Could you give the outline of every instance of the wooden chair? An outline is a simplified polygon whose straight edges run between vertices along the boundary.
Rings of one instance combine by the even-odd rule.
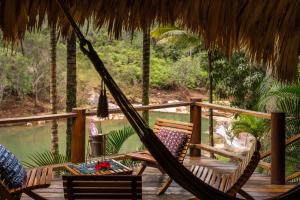
[[[236,169],[232,173],[228,174],[223,174],[215,170],[208,167],[193,165],[190,170],[199,178],[206,183],[211,185],[217,189],[234,197],[238,193],[247,199],[254,199],[247,193],[241,189],[243,185],[247,182],[255,170],[260,160],[260,154],[259,152],[260,148],[260,144],[258,141],[254,141],[250,149],[245,156]]]
[[[74,199],[130,199],[135,200],[142,199],[142,176],[124,175],[77,175],[75,176],[63,176],[63,180],[64,194],[65,199],[73,200]]]
[[[0,180],[0,200],[16,200],[21,198],[22,194],[23,193],[27,194],[30,197],[37,200],[42,200],[46,199],[37,194],[32,191],[32,190],[37,189],[49,187],[51,183],[52,177],[52,167],[45,167],[43,168],[36,168],[32,169],[27,172],[27,178],[22,187],[14,189],[10,189],[5,185],[4,180]]]
[[[193,128],[193,124],[191,123],[182,122],[170,120],[162,119],[157,119],[153,129],[155,133],[158,133],[159,129],[162,128],[170,128],[182,131],[182,132],[186,133],[187,137],[187,138],[180,151],[177,158],[179,162],[183,163],[183,161],[187,153],[190,143]],[[140,169],[138,170],[137,174],[140,175],[143,173],[147,166],[158,168],[163,174],[164,172],[162,168],[158,165],[158,163],[147,150],[142,152],[139,152],[126,154],[126,158],[134,160],[137,160],[142,161],[142,165]],[[172,178],[168,178],[168,180],[161,186],[159,190],[158,195],[162,194],[165,192],[172,182]]]

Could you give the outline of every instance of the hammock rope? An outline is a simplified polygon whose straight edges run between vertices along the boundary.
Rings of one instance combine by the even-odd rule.
[[[90,41],[87,40],[82,33],[67,9],[62,0],[56,0],[75,32],[80,42],[80,49],[91,61],[110,92],[127,119],[138,135],[140,139],[160,165],[172,179],[176,181],[179,185],[197,197],[203,200],[237,200],[238,198],[231,196],[216,189],[195,176],[176,159],[156,136],[151,128],[147,124],[135,109],[115,82],[105,67],[104,64],[93,47]]]

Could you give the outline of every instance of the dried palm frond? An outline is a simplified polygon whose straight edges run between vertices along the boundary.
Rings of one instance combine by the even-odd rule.
[[[300,1],[290,0],[279,0],[275,1],[271,0],[261,1],[245,0],[241,1],[233,0],[146,0],[80,0],[64,0],[69,7],[72,15],[79,25],[83,25],[86,20],[93,19],[94,27],[99,28],[105,26],[108,28],[108,32],[115,35],[115,37],[119,37],[123,31],[145,30],[154,24],[159,24],[163,26],[179,24],[184,28],[200,36],[204,39],[204,44],[206,48],[217,46],[229,56],[235,50],[243,48],[248,50],[249,56],[258,62],[263,62],[268,63],[274,74],[280,79],[289,82],[296,80],[300,51]],[[70,32],[70,27],[64,16],[60,11],[55,0],[2,0],[0,3],[0,28],[3,32],[3,40],[14,43],[23,37],[26,30],[32,30],[40,28],[43,22],[47,20],[49,24],[58,24],[59,29],[64,37]]]

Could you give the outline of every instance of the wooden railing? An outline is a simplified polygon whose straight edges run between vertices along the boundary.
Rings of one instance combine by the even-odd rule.
[[[188,106],[189,106],[193,103],[189,102],[177,102],[179,103],[174,103],[160,104],[156,105],[138,106],[134,106],[134,108],[138,111],[143,111],[159,109],[175,107]],[[112,108],[114,109],[109,109],[109,113],[111,114],[116,113],[121,113],[121,109],[119,108]],[[94,116],[96,115],[96,111],[90,111],[86,113],[86,116]]]
[[[49,120],[58,119],[75,118],[77,116],[76,113],[65,113],[61,114],[53,114],[37,116],[23,117],[8,118],[4,118],[0,119],[0,125],[14,124],[19,123],[25,123],[37,121],[45,121]]]
[[[285,184],[285,113],[266,113],[246,110],[244,109],[232,108],[232,107],[213,104],[201,102],[201,100],[194,103],[194,106],[197,106],[199,108],[194,108],[193,112],[198,113],[197,115],[201,117],[201,110],[204,108],[212,109],[234,114],[243,114],[271,120],[271,149],[270,153],[272,162],[271,163],[271,184]],[[191,144],[191,148],[198,149],[198,151],[192,150],[191,156],[201,156],[200,149],[216,153],[216,150],[209,146],[201,143],[201,138],[198,143]],[[218,153],[226,157],[236,158],[236,160],[242,159],[228,152],[219,152]],[[201,128],[201,120],[199,125]],[[194,121],[200,121],[195,119],[194,119]]]
[[[190,120],[194,125],[191,141],[191,146],[190,156],[201,156],[201,149],[219,154],[234,160],[240,160],[243,158],[226,151],[220,150],[216,151],[216,149],[207,145],[201,143],[201,117],[203,108],[212,109],[234,114],[243,114],[271,120],[271,150],[263,153],[261,158],[264,158],[271,155],[272,162],[271,166],[267,163],[261,162],[261,165],[264,165],[271,169],[272,183],[277,184],[284,184],[285,180],[285,159],[284,155],[285,151],[285,137],[284,126],[285,116],[281,113],[265,113],[229,107],[215,104],[205,103],[200,100],[202,99],[191,99],[191,102],[170,103],[166,104],[143,106],[136,106],[135,110],[142,111],[160,109],[165,108],[185,106],[190,106]],[[12,118],[0,119],[0,125],[8,124],[23,123],[46,120],[60,119],[73,118],[74,122],[73,125],[71,162],[83,162],[85,159],[85,122],[87,116],[96,116],[96,111],[88,111],[85,109],[76,108],[70,113],[54,114],[38,116]],[[300,135],[298,135],[286,141],[287,145],[300,139]],[[122,111],[118,108],[109,109],[109,113],[119,113]]]
[[[254,111],[247,110],[243,109],[235,108],[227,106],[220,105],[208,103],[202,102],[198,102],[194,104],[196,105],[203,108],[208,108],[225,112],[235,114],[243,114],[253,116],[260,118],[271,119],[271,115],[270,113],[266,113]]]
[[[292,137],[287,139],[285,143],[285,145],[286,147],[291,144],[299,140],[300,138],[300,133]],[[268,150],[262,153],[261,154],[261,159],[263,159],[271,155],[271,150]]]

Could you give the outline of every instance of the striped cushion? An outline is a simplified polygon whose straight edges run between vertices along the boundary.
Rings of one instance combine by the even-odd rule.
[[[12,188],[17,188],[22,186],[23,182],[26,178],[26,172],[22,165],[20,163],[15,156],[2,145],[0,143],[0,179],[3,180],[7,187]]]
[[[158,137],[171,153],[174,157],[178,157],[180,155],[178,155],[184,146],[184,144],[187,138],[187,135],[183,132],[179,130],[168,128],[160,128],[157,134]]]

